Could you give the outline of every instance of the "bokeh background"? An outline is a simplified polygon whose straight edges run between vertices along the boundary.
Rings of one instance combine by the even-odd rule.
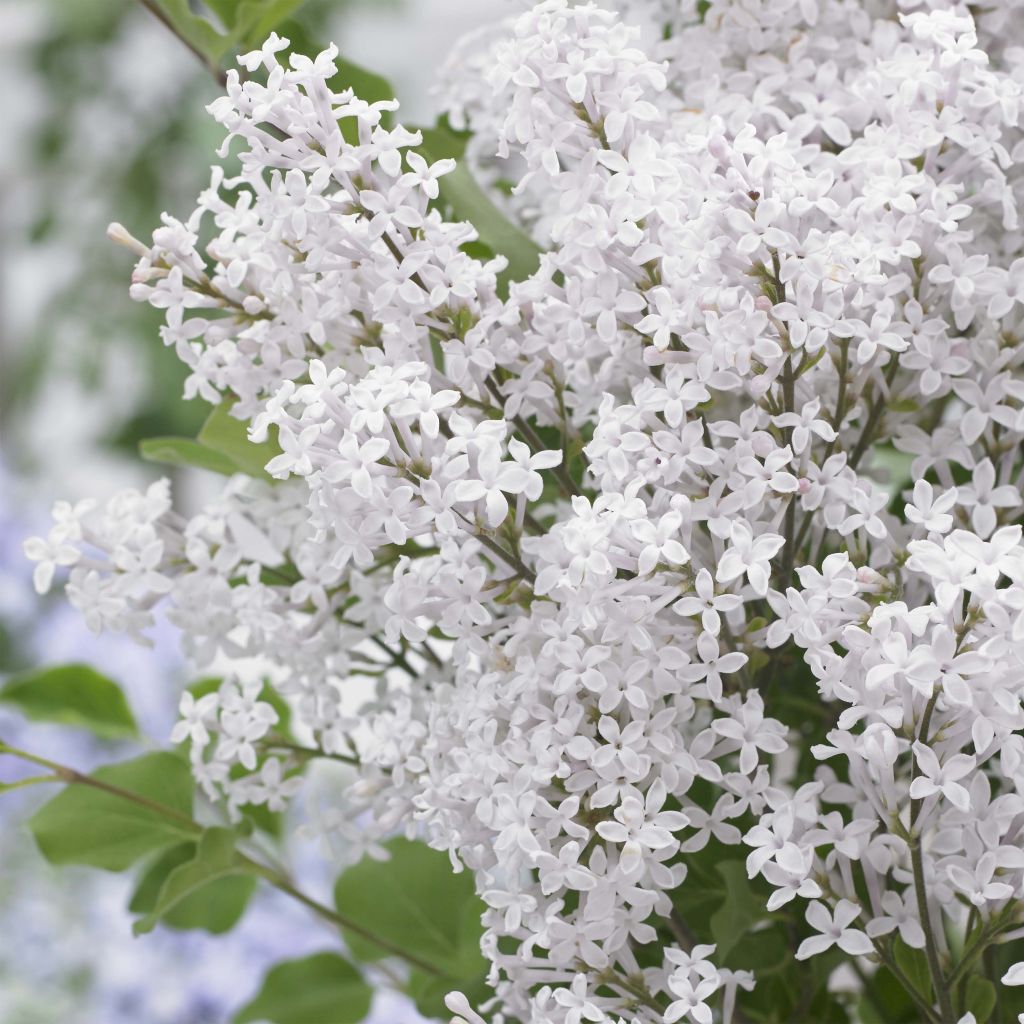
[[[165,743],[188,670],[180,661],[173,631],[159,633],[151,650],[112,636],[93,637],[57,594],[41,600],[33,592],[21,541],[45,530],[53,500],[105,496],[122,487],[143,485],[168,471],[140,461],[135,450],[143,436],[195,434],[207,407],[180,401],[181,368],[157,338],[158,315],[127,297],[131,256],[105,240],[106,223],[116,219],[146,238],[164,209],[185,216],[205,182],[219,130],[203,109],[217,94],[217,84],[191,53],[135,0],[0,0],[0,497],[0,678],[32,666],[87,661],[121,683],[152,746]],[[127,905],[130,879],[45,865],[21,823],[40,794],[30,789],[0,799],[0,1021],[9,1024],[221,1024],[255,992],[268,964],[332,946],[334,936],[273,893],[254,901],[241,925],[226,938],[166,929],[134,940]],[[460,34],[515,10],[514,0],[308,0],[295,17],[309,40],[338,43],[342,54],[391,80],[409,121],[428,124],[438,111],[429,85]],[[0,708],[0,736],[81,768],[132,754],[55,726],[27,725]],[[402,999],[381,993],[374,1006],[374,1024],[410,1024],[420,1019]],[[200,472],[175,471],[175,491],[186,507],[201,503],[211,484]],[[323,863],[318,850],[297,848],[293,856],[310,864]]]

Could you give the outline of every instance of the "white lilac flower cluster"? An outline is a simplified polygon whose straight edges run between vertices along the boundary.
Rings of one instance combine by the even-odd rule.
[[[336,51],[279,61],[286,42],[273,36],[210,109],[241,153],[237,177],[218,169],[187,223],[166,217],[135,271],[132,295],[168,311],[164,337],[191,369],[187,394],[232,401],[256,442],[276,431],[281,451],[265,468],[279,483],[233,479],[218,505],[187,523],[171,512],[165,484],[96,509],[62,510],[50,538],[32,545],[44,589],[56,565],[72,565],[68,594],[92,624],[139,633],[163,598],[197,662],[259,656],[319,748],[359,764],[348,806],[372,810],[371,837],[405,826],[472,870],[485,903],[495,1021],[726,1022],[751,973],[717,964],[715,948],[688,940],[686,857],[712,844],[742,847],[749,875],[770,885],[769,911],[800,899],[812,932],[795,954],[882,955],[893,935],[942,964],[953,931],[1008,941],[1024,934],[1024,542],[1024,264],[1017,210],[1024,198],[1024,16],[1021,5],[826,0],[579,5],[543,0],[468,66],[490,70],[451,118],[492,143],[487,173],[517,175],[510,209],[545,248],[537,272],[502,295],[503,260],[468,256],[475,229],[443,219],[438,182],[453,166],[419,156],[420,134],[389,125],[394,107],[330,89]],[[189,738],[199,779],[234,802],[287,800],[295,752],[274,748],[274,709],[229,679],[218,695],[186,700],[176,739]],[[807,777],[797,774],[800,738],[777,717],[801,672],[826,722]],[[912,455],[912,485],[886,480],[880,452]],[[357,676],[372,681],[358,714],[342,710],[343,695]],[[661,942],[655,965],[635,952]],[[452,1011],[479,1020],[460,996]]]

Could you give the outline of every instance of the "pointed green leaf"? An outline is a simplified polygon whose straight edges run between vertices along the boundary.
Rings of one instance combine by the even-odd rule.
[[[116,683],[84,664],[68,664],[22,673],[9,680],[0,691],[0,701],[14,706],[31,719],[82,727],[105,739],[133,738],[138,735],[137,725],[123,693]]]
[[[343,872],[335,887],[335,904],[340,913],[452,979],[484,977],[487,965],[480,951],[483,905],[475,893],[472,872],[454,873],[448,856],[421,843],[399,837],[385,844],[391,856],[387,862],[367,857]],[[360,959],[370,961],[387,956],[387,952],[356,933],[344,932],[350,951]]]
[[[29,826],[43,855],[53,864],[79,863],[114,871],[124,870],[148,853],[179,843],[195,834],[196,826],[190,826],[194,786],[188,765],[180,757],[160,751],[99,769],[91,776],[100,782],[140,797],[143,803],[137,803],[124,796],[82,783],[73,783],[42,807],[29,821]]]
[[[167,918],[173,925],[172,912],[185,907],[191,911],[179,927],[197,927],[215,933],[226,932],[239,920],[256,885],[256,879],[250,868],[238,855],[235,849],[237,836],[232,830],[224,828],[208,828],[201,836],[192,856],[169,871],[161,885],[151,908],[132,928],[136,935],[151,931],[160,919]],[[191,901],[191,908],[186,907],[186,901]]]
[[[159,853],[142,874],[130,899],[128,907],[130,912],[141,915],[150,913],[155,905],[161,889],[171,871],[195,857],[196,843],[189,841],[168,847]]]
[[[234,1017],[234,1024],[246,1024],[257,1021],[268,1021],[272,1024],[358,1024],[368,1014],[373,993],[354,966],[336,953],[324,952],[301,959],[278,964],[268,972],[259,994]]]

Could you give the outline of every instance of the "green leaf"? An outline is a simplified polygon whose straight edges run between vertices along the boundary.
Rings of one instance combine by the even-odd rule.
[[[253,879],[241,875],[226,877],[206,884],[182,899],[163,916],[163,924],[179,930],[200,929],[217,934],[230,930],[242,915],[255,888]],[[152,912],[168,877],[175,869],[195,859],[197,846],[193,841],[167,848],[160,853],[142,876],[133,894],[128,908],[132,913],[146,915]]]
[[[301,959],[278,964],[269,971],[259,994],[234,1017],[234,1024],[248,1024],[255,1021],[269,1021],[273,1024],[358,1024],[368,1014],[373,993],[353,965],[335,953],[324,952]]]
[[[966,1010],[973,1013],[978,1024],[985,1024],[995,1007],[997,994],[995,987],[988,979],[975,975],[968,979],[966,989]]]
[[[806,1016],[800,1017],[801,1021],[812,1021],[816,1024],[848,1024],[850,1017],[846,1007],[839,1000],[836,994],[830,992],[823,986],[817,992],[807,1008]]]
[[[476,229],[482,242],[495,254],[505,256],[509,266],[498,278],[505,291],[509,282],[524,280],[537,271],[541,250],[529,236],[509,220],[476,182],[463,162],[459,162],[454,170],[438,179],[440,198],[449,206],[454,217],[470,222]],[[424,140],[419,150],[432,162],[446,158],[461,160],[464,154],[464,141],[443,127],[420,128]]]
[[[82,727],[105,739],[133,738],[138,735],[137,725],[123,693],[116,683],[85,664],[68,664],[15,675],[0,691],[0,701],[14,705],[29,718]]]
[[[256,477],[270,479],[264,470],[264,465],[281,452],[275,440],[256,444],[249,440],[246,423],[230,415],[231,402],[223,402],[210,413],[196,439],[199,444],[227,458],[235,467],[237,471]]]
[[[863,995],[858,999],[857,1006],[857,1014],[860,1024],[889,1024],[887,1017],[883,1017],[868,996]]]
[[[251,870],[238,856],[235,847],[237,836],[231,829],[208,828],[194,846],[191,857],[167,871],[150,910],[132,927],[136,936],[151,931],[162,917],[180,928],[196,927],[218,934],[230,930],[242,915],[256,885],[256,879]],[[171,915],[178,911],[177,919]]]
[[[42,807],[29,821],[29,826],[43,855],[53,864],[79,863],[113,871],[124,870],[147,854],[192,837],[196,831],[188,823],[192,815],[193,782],[187,763],[173,753],[157,752],[99,769],[91,777],[101,782],[136,795],[155,806],[144,806],[125,797],[82,783],[73,783]]]
[[[487,965],[479,949],[484,906],[475,893],[472,872],[454,873],[448,856],[421,843],[398,837],[385,844],[391,856],[385,863],[368,857],[343,872],[335,887],[335,905],[341,914],[456,981],[484,976]],[[386,951],[356,933],[344,931],[350,951],[359,959],[373,961],[388,955]]]
[[[724,957],[724,966],[754,971],[756,977],[760,979],[793,966],[794,960],[788,938],[782,924],[775,924],[769,927],[762,927],[746,932],[732,945],[728,956]]]
[[[189,841],[169,847],[159,853],[142,875],[130,899],[128,907],[129,911],[136,914],[148,914],[156,904],[161,889],[167,877],[172,870],[192,859],[195,855],[196,843]]]
[[[206,0],[210,8],[222,21],[232,44],[237,48],[246,50],[260,47],[272,31],[280,28],[283,22],[302,6],[305,0]]]
[[[191,439],[174,437],[157,437],[143,440],[139,444],[139,452],[142,458],[152,462],[175,466],[200,468],[228,475],[237,472],[237,466],[230,458]]]
[[[754,924],[766,916],[764,905],[752,888],[742,860],[731,860],[716,865],[716,870],[725,883],[725,898],[720,908],[711,916],[710,927],[717,949],[717,955],[724,959],[738,942],[743,938]]]
[[[926,954],[923,950],[910,948],[902,939],[897,937],[893,943],[893,951],[895,962],[915,987],[920,995],[929,1003],[932,999],[932,989]]]
[[[186,43],[200,54],[212,67],[219,68],[222,60],[231,47],[231,39],[219,32],[210,21],[194,13],[188,0],[149,0],[153,7],[157,8],[171,27]]]

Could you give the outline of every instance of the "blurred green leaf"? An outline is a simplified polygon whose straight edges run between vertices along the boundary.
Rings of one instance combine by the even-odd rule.
[[[986,1024],[995,1006],[997,993],[995,987],[992,982],[975,974],[968,979],[966,987],[966,1010],[973,1013],[977,1024]]]
[[[9,680],[0,692],[0,701],[13,705],[29,718],[82,727],[105,739],[133,738],[138,735],[137,725],[122,691],[115,682],[85,664],[67,664],[22,673]]]
[[[794,968],[795,962],[784,927],[780,924],[774,924],[769,927],[760,927],[755,930],[744,932],[731,946],[728,956],[723,957],[724,966],[753,971],[758,979],[762,979],[769,975]]]
[[[338,912],[431,967],[448,982],[448,990],[473,988],[483,982],[488,964],[480,951],[484,905],[475,892],[472,872],[455,873],[446,854],[400,836],[384,844],[391,856],[387,862],[366,857],[343,873],[335,886],[335,902]],[[356,958],[370,962],[389,955],[385,950],[356,933],[342,929],[349,948]],[[426,982],[430,975],[418,970],[410,982],[410,992],[435,1012],[444,1012],[435,1005],[440,989]]]
[[[871,450],[870,465],[872,470],[881,470],[885,478],[881,486],[888,494],[894,506],[901,502],[900,495],[912,482],[911,466],[915,456],[897,450],[891,445],[877,445]]]
[[[394,88],[386,78],[339,55],[334,61],[338,69],[336,76],[331,80],[331,88],[338,92],[345,88],[352,88],[356,96],[365,102],[370,103],[394,99],[395,95]]]
[[[931,981],[926,954],[923,950],[911,948],[901,938],[897,937],[893,943],[893,953],[896,963],[926,1001],[931,1001],[932,995]]]
[[[246,423],[230,416],[231,402],[221,402],[208,416],[196,440],[202,446],[229,459],[238,471],[253,477],[271,479],[264,471],[265,464],[281,452],[276,442],[276,427],[272,433],[275,439],[257,445],[249,440]]]
[[[237,836],[232,830],[224,828],[208,828],[196,844],[190,844],[187,859],[175,864],[164,874],[150,906],[143,909],[149,889],[140,889],[144,894],[144,899],[133,898],[133,909],[145,915],[132,926],[136,936],[151,931],[162,917],[173,926],[181,928],[200,928],[216,934],[230,930],[241,917],[256,886],[256,879],[251,870],[238,856],[235,847]],[[152,868],[144,882],[150,881],[154,873]],[[159,871],[162,865],[153,865]]]
[[[170,753],[158,752],[98,769],[92,776],[98,781],[136,795],[158,807],[150,807],[83,783],[73,783],[42,807],[29,821],[29,826],[43,855],[53,864],[79,863],[113,871],[124,870],[148,853],[179,843],[195,833],[185,819],[191,819],[194,786],[189,768],[184,760]]]
[[[248,1024],[255,1021],[269,1021],[273,1024],[358,1024],[368,1014],[373,993],[353,965],[335,953],[324,952],[301,959],[281,963],[272,968],[266,976],[260,993],[234,1017],[234,1024]]]
[[[295,13],[306,0],[205,0],[209,7],[221,20],[227,32],[231,44],[240,49],[248,50],[261,46],[271,32],[279,29],[284,21]]]
[[[482,974],[455,980],[447,976],[439,976],[415,969],[411,972],[405,991],[415,1004],[417,1011],[425,1017],[432,1019],[440,1018],[449,1019],[450,1015],[444,1003],[445,996],[453,990],[461,991],[467,998],[471,1006],[479,1006],[494,995]]]
[[[148,914],[155,905],[164,882],[171,871],[193,858],[195,854],[196,842],[188,841],[168,847],[157,854],[142,874],[130,898],[128,909],[132,914]]]
[[[146,5],[160,13],[178,35],[213,67],[219,68],[222,60],[229,50],[232,42],[231,38],[220,33],[210,21],[194,12],[188,0],[146,0]]]
[[[171,437],[158,437],[144,440],[139,443],[139,452],[144,460],[173,466],[202,468],[226,475],[230,475],[238,471],[236,464],[227,456],[191,439]]]

